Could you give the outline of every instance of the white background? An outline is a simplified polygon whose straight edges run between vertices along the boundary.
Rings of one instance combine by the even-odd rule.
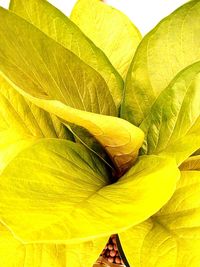
[[[169,14],[173,11],[178,7],[185,3],[188,0],[104,0],[109,4],[117,8],[125,13],[130,18],[143,34],[144,34],[151,30],[161,19]],[[51,3],[61,10],[67,15],[69,15],[72,8],[76,0],[49,0]],[[0,6],[8,7],[9,0],[0,0]]]

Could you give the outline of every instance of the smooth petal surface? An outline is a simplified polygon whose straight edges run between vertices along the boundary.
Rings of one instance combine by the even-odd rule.
[[[139,225],[120,234],[120,239],[125,253],[129,262],[130,266],[139,267],[170,267],[198,267],[200,264],[200,256],[199,252],[200,246],[200,203],[199,199],[200,189],[200,171],[183,171],[180,180],[179,180],[177,189],[175,193],[168,203],[154,216],[146,222]]]
[[[49,99],[53,98],[59,100],[72,107],[97,113],[112,115],[116,115],[117,113],[115,104],[105,81],[94,69],[90,67],[81,60],[73,53],[62,46],[52,39],[48,37],[35,27],[8,10],[1,8],[0,13],[0,71],[12,81],[25,90],[27,90],[37,97]]]
[[[95,261],[98,257],[102,249],[107,241],[106,237],[101,238],[82,243],[68,245],[64,244],[24,244],[14,238],[14,237],[3,224],[0,224],[0,265],[6,267],[58,267],[85,267],[92,266]]]
[[[200,33],[199,29],[200,19],[200,3],[198,0],[194,0],[187,3],[178,9],[169,16],[162,20],[142,41],[136,53],[129,71],[126,82],[124,103],[122,105],[122,117],[136,125],[140,125],[149,112],[158,95],[166,88],[174,77],[182,70],[188,66],[200,60]]]
[[[36,139],[41,138],[50,137],[70,139],[70,136],[67,129],[60,122],[55,116],[56,115],[51,115],[44,111],[39,108],[30,102],[26,100],[15,90],[12,87],[4,78],[0,76],[0,173],[4,168],[19,152],[33,143]]]
[[[145,144],[143,147],[143,153],[153,154],[166,153],[175,156],[178,164],[186,159],[200,147],[200,138],[199,134],[200,126],[199,120],[200,116],[200,92],[199,88],[200,84],[200,62],[192,65],[181,72],[177,76],[163,92],[159,96],[152,107],[148,115],[144,120],[140,127],[144,132],[146,137],[145,140]]]
[[[110,60],[113,65],[119,72],[123,78],[125,78],[130,64],[133,57],[136,49],[142,38],[140,33],[126,15],[99,0],[78,0],[72,11],[71,18],[80,28],[95,44],[103,50]]]
[[[88,39],[74,23],[61,12],[45,0],[11,0],[10,5],[10,9],[18,15],[25,19],[31,23],[42,31],[50,37],[74,53],[79,57],[86,63],[100,73],[105,80],[112,95],[115,103],[118,108],[122,98],[123,84],[123,80],[114,68],[108,59],[102,51],[94,45],[94,43]]]
[[[124,229],[141,222],[159,210],[168,200],[175,190],[176,182],[179,177],[179,172],[173,159],[155,156],[145,156],[141,157],[135,166],[114,184],[110,184],[108,175],[100,160],[82,146],[73,143],[69,141],[54,139],[44,139],[19,154],[7,167],[3,172],[0,181],[0,193],[1,197],[0,206],[0,219],[22,240],[28,242],[50,242],[55,241],[61,243],[83,242],[97,237],[110,235],[114,232],[118,232]]]

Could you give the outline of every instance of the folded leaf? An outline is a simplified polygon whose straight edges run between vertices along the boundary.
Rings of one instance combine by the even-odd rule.
[[[22,150],[33,143],[36,139],[40,138],[49,137],[53,137],[64,138],[69,139],[70,137],[67,130],[54,115],[51,115],[26,100],[15,90],[12,87],[7,81],[0,76],[0,173],[8,163],[11,160]]]
[[[106,84],[103,78],[93,69],[83,62],[71,52],[43,34],[35,27],[8,11],[0,9],[1,17],[5,24],[0,27],[0,35],[4,36],[0,41],[0,69],[6,79],[15,84],[24,90],[41,99],[59,100],[68,105],[80,109],[97,113],[112,115],[116,115],[117,113],[115,104]],[[125,151],[128,155],[131,164],[127,164],[127,160],[122,161],[124,165],[131,165],[136,156],[141,143],[135,145],[138,149],[130,151],[129,147]],[[128,144],[130,139],[129,132],[128,134]],[[10,66],[16,70],[13,72]],[[20,38],[17,37],[20,31]],[[121,157],[121,150],[118,151]],[[116,154],[112,155],[114,159]],[[69,120],[66,122],[74,122]],[[114,140],[114,145],[117,145]],[[104,146],[108,145],[105,142]],[[127,141],[125,137],[125,144]],[[121,139],[119,144],[121,146]],[[32,41],[34,38],[34,44]],[[27,88],[27,82],[29,85]],[[132,151],[134,155],[132,157]]]
[[[64,244],[58,244],[54,243],[50,244],[24,244],[14,238],[14,237],[3,224],[0,224],[0,265],[6,267],[46,267],[59,267],[63,266],[68,267],[83,267],[92,266],[95,261],[98,257],[101,251],[107,240],[105,237],[97,239],[82,243],[68,245]]]
[[[154,156],[145,156],[141,157],[134,167],[115,183],[110,185],[108,174],[103,164],[97,157],[82,146],[69,141],[54,139],[43,139],[19,154],[6,168],[1,175],[0,184],[0,193],[1,197],[0,206],[0,219],[22,240],[26,242],[50,242],[54,241],[62,243],[82,242],[102,236],[106,236],[124,229],[141,222],[159,210],[168,200],[175,190],[176,182],[179,177],[179,172],[173,159]]]
[[[138,30],[129,19],[129,18],[119,11],[107,5],[99,0],[78,0],[72,11],[71,18],[95,44],[103,50],[110,60],[113,65],[119,72],[123,78],[125,78],[130,64],[133,57],[136,49],[138,45],[142,38],[140,33]]]
[[[144,120],[140,127],[144,132],[146,136],[145,140],[145,144],[143,147],[143,153],[154,154],[162,153],[175,154],[178,164],[186,159],[200,147],[200,135],[199,137],[200,124],[198,121],[200,117],[200,93],[199,89],[200,83],[200,64],[199,62],[192,65],[179,73],[166,89],[162,92],[153,105],[148,115]]]
[[[122,175],[133,163],[136,158],[143,141],[143,133],[140,129],[121,119],[113,117],[106,117],[95,114],[82,111],[83,110],[103,114],[112,115],[116,115],[116,108],[107,86],[104,81],[98,73],[84,63],[76,56],[43,34],[37,29],[30,24],[4,9],[0,9],[0,20],[4,20],[4,25],[0,26],[0,35],[4,36],[0,41],[0,69],[6,80],[12,84],[12,86],[32,102],[45,110],[58,116],[66,122],[70,122],[86,128],[105,148],[116,166],[118,176]],[[15,41],[19,30],[22,34]],[[14,73],[10,67],[16,68]],[[35,42],[32,41],[34,37]]]
[[[116,115],[116,107],[107,85],[102,77],[92,68],[87,65],[73,53],[59,44],[51,38],[48,37],[31,24],[17,16],[13,13],[1,7],[0,12],[0,71],[12,81],[25,90],[29,90],[33,95],[42,98],[51,99],[51,98],[59,100],[75,108],[103,114]]]
[[[120,239],[125,253],[130,265],[136,267],[170,267],[198,267],[200,263],[200,256],[199,252],[200,244],[200,203],[199,199],[200,189],[200,171],[183,171],[176,192],[170,200],[157,214],[147,221],[120,234]]]
[[[159,94],[166,88],[174,77],[182,70],[188,66],[200,60],[200,52],[199,48],[200,44],[200,33],[199,29],[200,19],[200,2],[195,0],[184,5],[178,9],[169,16],[162,20],[142,41],[136,53],[129,71],[125,87],[124,102],[122,105],[122,117],[136,125],[140,125],[140,124],[150,111],[151,107]]]
[[[74,53],[79,57],[86,63],[100,73],[105,80],[113,97],[113,100],[118,108],[121,102],[123,86],[123,82],[120,76],[111,64],[108,59],[102,51],[94,45],[94,43],[87,38],[76,25],[61,12],[45,0],[11,0],[10,5],[10,9],[18,15],[25,19],[31,23],[53,39]]]
[[[25,1],[17,0],[19,1],[11,0],[10,3],[10,9],[19,16],[31,23],[42,31],[47,35],[74,53],[78,56],[85,62],[99,72],[105,80],[113,97],[114,102],[118,107],[121,102],[123,82],[120,76],[113,67],[107,58],[102,51],[93,44],[93,42],[88,39],[72,21],[61,12],[48,2],[44,0],[29,0]],[[101,155],[103,151],[102,147],[95,144],[96,140],[91,135],[89,136],[83,128],[78,128],[71,124],[71,131],[73,127],[73,132],[81,141],[83,143],[95,152]]]
[[[133,164],[137,158],[139,150],[143,143],[144,135],[142,131],[138,128],[126,121],[116,117],[102,115],[84,111],[72,108],[63,104],[62,102],[54,100],[47,100],[39,98],[34,97],[17,87],[13,84],[17,91],[18,91],[26,98],[36,105],[45,110],[56,115],[57,116],[62,119],[63,123],[73,123],[86,129],[90,132],[105,149],[116,168],[116,177],[122,176]]]
[[[180,169],[183,170],[200,170],[200,155],[196,156],[189,157],[186,161],[185,161],[181,164]]]

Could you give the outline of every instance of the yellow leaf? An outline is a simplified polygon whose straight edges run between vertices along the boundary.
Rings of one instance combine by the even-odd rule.
[[[124,79],[125,79],[129,66],[134,55],[136,49],[142,39],[141,35],[139,31],[133,24],[128,17],[121,12],[99,0],[78,0],[72,11],[72,13],[70,17],[80,28],[96,45],[102,49],[110,60],[113,65],[119,72]]]
[[[125,232],[120,234],[120,239],[125,253],[130,265],[136,267],[184,267],[196,267],[200,266],[200,202],[199,198],[200,192],[200,171],[183,171],[175,192],[173,196],[170,200],[160,211],[145,222],[135,227],[131,228]]]
[[[106,237],[91,240],[87,242],[68,245],[64,244],[60,244],[52,243],[47,244],[43,243],[39,244],[25,244],[18,241],[4,225],[0,223],[0,266],[7,267],[60,267],[91,267],[98,257],[107,241],[108,238]]]
[[[179,172],[173,159],[156,156],[142,156],[138,161],[128,172],[115,183],[111,184],[109,174],[101,160],[96,156],[81,145],[76,144],[72,142],[58,139],[42,139],[42,140],[23,151],[6,167],[1,176],[0,183],[0,193],[1,197],[0,206],[0,219],[22,240],[26,242],[64,242],[69,244],[85,241],[103,236],[107,236],[123,230],[141,222],[159,210],[169,199],[175,190],[176,182],[179,177]]]
[[[194,63],[200,60],[200,33],[199,29],[200,21],[200,3],[198,0],[194,0],[187,3],[162,20],[159,24],[144,37],[139,46],[136,53],[127,76],[125,88],[124,99],[122,106],[122,114],[124,118],[138,126],[145,118],[149,114],[150,110],[156,99],[165,88],[166,88],[179,72]]]
[[[94,45],[94,43],[81,32],[80,28],[75,25],[72,21],[61,12],[45,0],[11,0],[10,5],[10,9],[18,15],[25,19],[32,24],[38,28],[47,35],[58,42],[60,44],[71,51],[83,60],[87,64],[100,73],[106,82],[110,91],[112,95],[117,108],[119,108],[122,99],[123,87],[123,81],[119,74],[114,68],[106,56],[99,48]]]
[[[0,173],[4,168],[19,152],[27,147],[33,143],[37,138],[52,137],[64,138],[71,139],[67,129],[60,122],[55,116],[56,115],[51,115],[44,111],[39,108],[30,102],[26,100],[15,90],[12,87],[1,75],[0,78]]]

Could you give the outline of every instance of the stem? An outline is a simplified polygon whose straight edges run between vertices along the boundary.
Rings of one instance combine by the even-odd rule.
[[[118,234],[117,237],[117,244],[118,250],[121,256],[126,267],[130,267],[130,266],[124,252],[122,248],[120,240]]]

